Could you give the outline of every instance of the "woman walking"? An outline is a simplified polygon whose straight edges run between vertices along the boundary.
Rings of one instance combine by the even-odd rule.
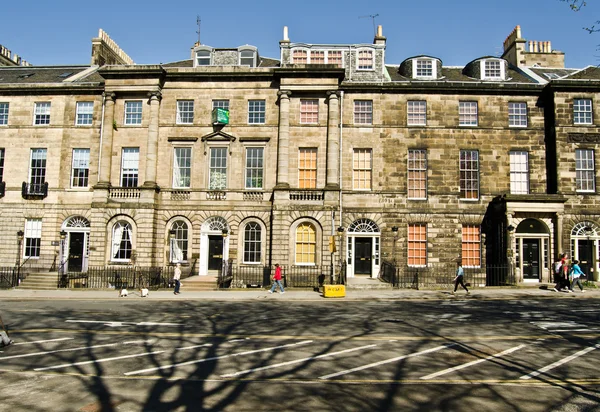
[[[578,260],[574,260],[571,269],[572,282],[570,286],[570,291],[573,291],[574,286],[576,283],[579,287],[581,292],[585,292],[581,281],[581,277],[585,277],[585,273],[583,272],[578,264],[579,262]]]

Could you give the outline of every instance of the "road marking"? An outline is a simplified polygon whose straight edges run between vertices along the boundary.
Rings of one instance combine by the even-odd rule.
[[[89,346],[73,348],[61,349],[50,351],[37,352],[25,354],[8,356],[0,357],[0,361],[2,360],[20,358],[28,357],[45,355],[49,354],[65,352],[92,349],[108,347],[112,347],[125,344],[137,343],[135,342],[124,342],[122,343],[118,342],[116,343],[106,344]],[[144,342],[143,340],[139,342]]]
[[[600,330],[600,329],[596,328],[584,328],[580,329],[562,329],[550,330],[553,332],[587,332]]]
[[[286,362],[270,365],[268,366],[250,369],[245,370],[223,375],[220,376],[224,378],[229,378],[246,374],[250,373],[293,364],[300,363],[312,360],[320,359],[341,354],[351,352],[368,348],[376,347],[378,345],[372,344],[363,346],[330,353],[328,353],[316,356],[304,358]]]
[[[459,370],[490,360],[496,358],[509,354],[525,347],[526,345],[523,344],[506,350],[497,354],[489,356],[485,358],[473,361],[454,367],[450,368],[428,375],[419,378],[425,380],[435,378],[442,375]]]
[[[44,343],[62,341],[75,339],[73,338],[56,338],[58,339],[44,340],[28,342],[24,342],[14,343],[13,345],[17,346],[18,345],[27,345],[31,344]]]
[[[210,347],[214,345],[210,343],[205,343],[207,344],[197,345],[185,347],[176,348],[176,350],[186,350],[198,348],[203,347]]]
[[[548,371],[564,364],[576,358],[594,350],[600,348],[600,344],[589,347],[578,352],[563,359],[553,363],[545,367],[526,375],[520,377],[519,379],[530,379]]]
[[[175,364],[168,365],[140,370],[123,373],[127,376],[139,374],[159,370],[167,369],[199,363],[227,358],[247,355],[257,353],[270,351],[284,348],[302,345],[314,342],[311,340],[308,340],[299,342],[272,347],[249,351],[219,356],[191,361]]]
[[[453,344],[446,344],[422,351],[402,356],[381,361],[342,371],[327,375],[322,376],[318,378],[323,380],[342,375],[378,366],[394,362],[408,358],[418,356],[425,354],[430,353],[456,345],[457,344],[451,343]]]
[[[84,320],[75,320],[69,319],[64,322],[71,323],[88,323],[103,324],[110,327],[135,326],[180,326],[184,324],[178,323],[170,323],[148,322],[141,322],[137,323],[133,322],[113,321],[106,321]]]
[[[153,352],[139,354],[114,357],[101,359],[97,359],[89,361],[84,361],[75,363],[71,363],[39,368],[34,369],[34,371],[42,371],[56,369],[64,368],[73,366],[77,366],[89,364],[94,364],[123,359],[132,358],[151,355],[163,353],[165,351],[157,351]]]

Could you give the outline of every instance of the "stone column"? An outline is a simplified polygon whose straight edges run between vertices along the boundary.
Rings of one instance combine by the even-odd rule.
[[[278,91],[279,101],[279,127],[278,146],[277,181],[276,188],[289,188],[289,115],[289,99],[290,91]]]
[[[104,113],[101,148],[101,155],[99,167],[99,180],[96,186],[98,188],[106,188],[110,187],[111,176],[112,160],[114,124],[114,115],[116,95],[112,92],[104,93]]]
[[[144,187],[156,188],[157,186],[156,180],[157,174],[158,137],[159,131],[159,115],[160,101],[162,97],[161,92],[152,92],[148,93],[150,109],[150,116],[148,130],[145,177]]]
[[[338,94],[335,90],[327,93],[329,97],[328,102],[328,117],[327,140],[327,163],[326,184],[326,188],[330,188],[335,189],[339,188],[339,169],[341,160],[339,157],[339,138],[340,134],[339,125],[339,101]]]
[[[563,214],[558,212],[557,217],[557,227],[556,234],[557,238],[556,243],[558,249],[556,252],[557,256],[567,251],[563,249]],[[569,257],[572,259],[571,255]]]

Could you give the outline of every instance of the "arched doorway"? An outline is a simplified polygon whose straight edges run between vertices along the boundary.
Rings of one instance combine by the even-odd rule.
[[[200,238],[200,254],[199,275],[218,275],[222,269],[225,261],[226,264],[228,260],[229,242],[229,227],[226,220],[221,217],[211,217],[202,224]]]
[[[348,227],[347,234],[347,277],[364,276],[376,278],[379,272],[380,262],[380,230],[377,224],[369,219],[357,219]]]
[[[89,244],[90,224],[88,220],[81,216],[73,216],[65,221],[62,226],[62,230],[66,232],[65,244],[63,253],[64,265],[64,270],[70,272],[86,272],[88,267],[89,249]]]
[[[523,282],[538,282],[542,280],[543,271],[549,267],[550,261],[549,253],[550,251],[549,242],[550,236],[548,227],[542,222],[536,219],[528,218],[520,222],[515,232],[516,242],[516,265],[522,276]]]
[[[595,223],[588,221],[584,221],[575,225],[571,232],[571,240],[572,258],[579,260],[579,265],[584,273],[586,273],[591,280],[598,280],[598,241],[600,238],[600,228]]]

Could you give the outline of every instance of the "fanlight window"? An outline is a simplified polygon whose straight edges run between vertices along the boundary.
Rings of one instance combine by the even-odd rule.
[[[66,224],[67,229],[68,228],[89,228],[90,224],[88,220],[80,216],[77,216],[70,218]]]
[[[572,236],[595,237],[599,235],[598,226],[593,223],[588,221],[577,223],[572,230],[571,234]]]
[[[205,223],[205,227],[207,227],[209,231],[217,231],[222,232],[223,230],[228,231],[228,226],[226,220],[221,217],[210,217]]]
[[[379,233],[380,231],[376,223],[368,219],[358,219],[349,226],[348,231],[349,232],[374,233]]]

